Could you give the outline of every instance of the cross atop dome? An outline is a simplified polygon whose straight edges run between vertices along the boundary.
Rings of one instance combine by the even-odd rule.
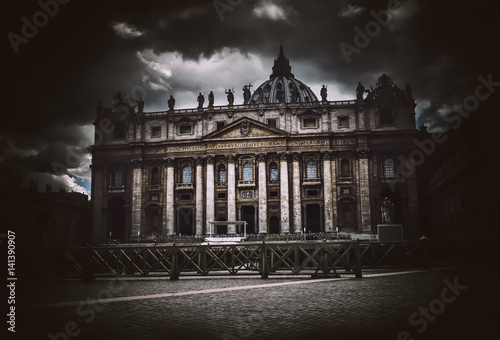
[[[293,78],[294,78],[294,76],[291,72],[291,67],[289,61],[284,55],[283,49],[283,45],[281,43],[280,46],[280,50],[278,58],[274,60],[273,73],[271,74],[270,79],[280,76],[287,76]]]

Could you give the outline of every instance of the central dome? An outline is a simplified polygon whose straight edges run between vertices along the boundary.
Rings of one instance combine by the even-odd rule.
[[[317,102],[318,100],[316,96],[309,87],[299,80],[297,80],[291,72],[291,67],[287,58],[285,58],[283,51],[283,46],[280,46],[280,52],[278,58],[274,60],[273,72],[268,80],[259,86],[254,92],[249,101],[249,103],[254,104],[262,103],[266,104],[291,103]]]

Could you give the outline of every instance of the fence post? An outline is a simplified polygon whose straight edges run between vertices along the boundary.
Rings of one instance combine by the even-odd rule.
[[[355,272],[356,278],[362,278],[361,261],[360,247],[359,243],[359,239],[355,242],[354,246],[355,254]]]
[[[174,245],[171,257],[171,261],[172,265],[171,272],[170,280],[178,280],[179,278],[178,258],[178,251],[175,247],[175,243]]]
[[[263,240],[261,256],[261,278],[266,279],[268,278],[268,273],[267,254],[267,247],[265,243],[265,240]]]

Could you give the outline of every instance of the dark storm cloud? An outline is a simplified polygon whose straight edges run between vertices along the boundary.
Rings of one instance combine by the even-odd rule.
[[[6,150],[17,150],[16,156],[0,154],[0,167],[20,167],[29,172],[48,171],[51,162],[64,160],[66,149],[89,139],[87,133],[81,132],[81,126],[91,127],[97,102],[107,106],[118,91],[130,96],[134,88],[140,87],[147,91],[146,110],[165,110],[168,94],[184,92],[187,101],[191,93],[207,90],[205,83],[192,74],[188,78],[154,72],[139,56],[149,56],[148,63],[177,52],[186,68],[189,62],[202,63],[229,47],[228,58],[240,52],[247,63],[257,56],[269,63],[260,77],[268,77],[281,41],[297,77],[307,83],[335,85],[342,93],[353,96],[357,82],[361,80],[366,87],[374,85],[381,74],[386,73],[400,86],[410,83],[418,103],[419,123],[427,123],[435,128],[445,125],[437,110],[459,103],[475,89],[478,75],[494,74],[494,79],[498,79],[498,52],[495,47],[500,29],[494,0],[470,2],[400,0],[388,23],[359,53],[352,54],[350,64],[339,46],[343,43],[354,45],[355,27],[365,32],[366,24],[376,21],[372,13],[386,10],[392,1],[261,0],[245,1],[223,13],[223,22],[214,7],[214,1],[121,1],[89,2],[73,1],[59,8],[59,12],[26,44],[19,45],[19,53],[15,54],[8,40],[4,39],[6,74],[3,82],[6,103],[0,135]],[[5,32],[21,33],[22,17],[31,18],[40,8],[36,1],[12,4],[2,24]],[[224,87],[235,87],[238,91],[246,81],[257,81],[243,73],[218,79],[218,98],[222,98],[221,92]]]

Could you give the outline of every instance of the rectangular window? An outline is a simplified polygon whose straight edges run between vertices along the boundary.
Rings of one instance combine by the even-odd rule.
[[[316,128],[317,126],[317,119],[315,118],[306,118],[304,119],[303,120],[303,128]]]
[[[226,122],[216,122],[216,129],[217,131],[222,129],[223,127],[224,129],[225,123]]]
[[[269,127],[273,128],[277,128],[277,120],[275,119],[268,119],[267,122]]]
[[[161,126],[155,126],[151,127],[151,138],[160,138],[161,136]]]
[[[270,181],[278,181],[278,169],[276,168],[270,168]]]
[[[116,140],[125,139],[125,128],[124,124],[116,124],[113,131],[113,139]]]
[[[338,118],[338,128],[348,128],[349,126],[349,117],[347,116],[341,116],[339,117]]]
[[[278,191],[270,191],[269,193],[269,197],[278,197]]]
[[[181,200],[191,200],[191,195],[189,194],[181,194],[180,197]]]
[[[391,108],[386,108],[384,109],[380,109],[380,125],[389,125],[393,124],[393,113]]]
[[[318,195],[318,191],[316,190],[307,190],[306,193],[307,196],[310,197],[317,197]]]
[[[224,192],[220,192],[217,194],[217,198],[220,199],[226,199],[226,193]]]
[[[179,134],[191,134],[192,132],[192,125],[180,125],[179,128]]]

